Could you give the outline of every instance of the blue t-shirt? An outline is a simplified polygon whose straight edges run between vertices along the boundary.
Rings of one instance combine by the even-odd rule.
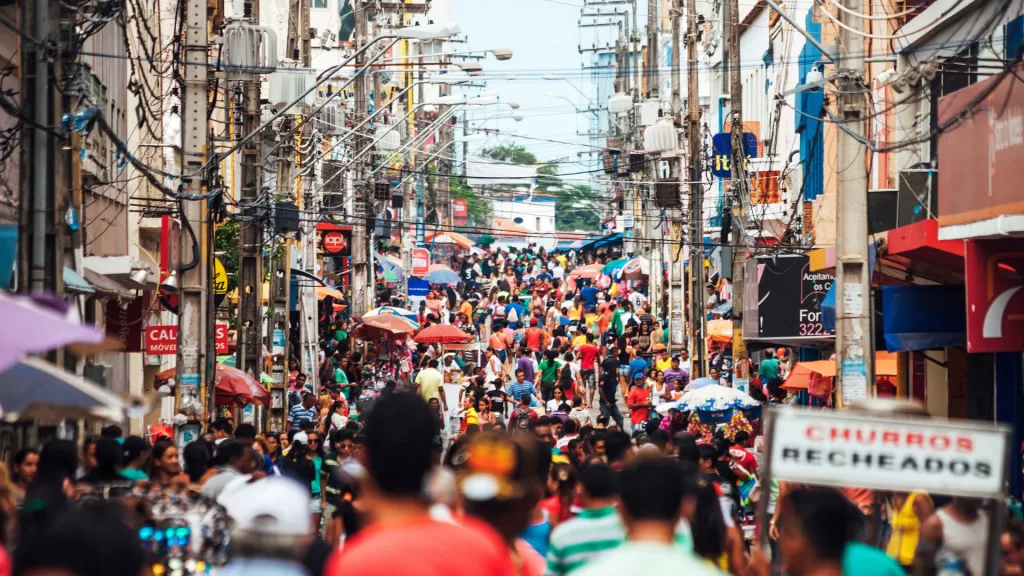
[[[648,368],[647,362],[642,358],[637,357],[630,361],[629,366],[630,373],[629,376],[629,381],[633,381],[632,380],[635,374],[641,373]]]
[[[582,299],[586,308],[596,306],[597,300],[598,289],[592,286],[586,286],[580,290],[580,296]]]

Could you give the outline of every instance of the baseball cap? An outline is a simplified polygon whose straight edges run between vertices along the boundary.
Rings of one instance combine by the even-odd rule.
[[[522,497],[529,488],[531,480],[538,472],[538,457],[536,445],[531,435],[510,436],[493,434],[482,434],[473,437],[464,447],[460,458],[453,458],[453,462],[461,462],[458,472],[459,488],[463,496],[471,501],[513,500]]]
[[[227,486],[218,500],[234,521],[236,529],[257,534],[280,536],[304,536],[310,534],[309,511],[309,489],[294,480],[281,476],[271,476],[252,482],[242,482],[231,487],[230,493]]]
[[[533,325],[535,326],[539,324],[538,318],[534,317],[532,317],[530,322],[532,326]]]

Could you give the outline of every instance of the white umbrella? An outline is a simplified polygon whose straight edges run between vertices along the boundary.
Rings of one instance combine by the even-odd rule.
[[[148,410],[146,406],[123,399],[105,388],[40,359],[28,358],[0,373],[0,416],[9,421],[28,418],[54,422],[64,419],[74,419],[86,417],[97,418],[120,423],[126,419],[144,415]]]
[[[760,403],[748,395],[736,389],[715,384],[711,384],[685,393],[680,400],[659,405],[656,410],[662,415],[674,410],[686,412],[694,411],[711,412],[718,412],[736,409],[746,410],[759,407]]]

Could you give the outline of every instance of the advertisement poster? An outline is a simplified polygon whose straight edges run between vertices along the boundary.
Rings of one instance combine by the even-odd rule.
[[[758,283],[758,338],[805,338],[809,339],[833,337],[835,332],[826,328],[822,322],[821,303],[835,279],[833,275],[825,272],[811,272],[807,255],[795,255],[757,258]]]

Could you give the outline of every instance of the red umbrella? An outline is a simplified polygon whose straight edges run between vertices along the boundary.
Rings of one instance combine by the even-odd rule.
[[[414,337],[414,341],[421,343],[436,343],[447,344],[471,342],[473,340],[473,336],[462,331],[452,325],[436,324],[426,328],[421,331]]]
[[[243,405],[260,403],[268,407],[270,406],[270,394],[260,383],[247,373],[238,369],[218,364],[215,371],[215,400],[217,405]],[[157,382],[174,377],[177,369],[171,368],[156,375]]]
[[[593,279],[599,274],[602,267],[601,263],[596,263],[577,268],[570,273],[570,277],[577,278]]]

